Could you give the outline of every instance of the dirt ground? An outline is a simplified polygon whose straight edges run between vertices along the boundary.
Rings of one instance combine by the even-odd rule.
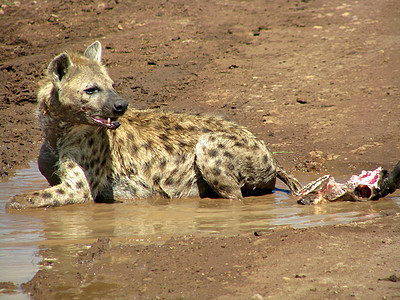
[[[221,115],[247,126],[268,144],[284,167],[295,174],[308,173],[311,181],[323,173],[350,175],[355,172],[380,166],[390,169],[400,158],[400,54],[400,2],[395,0],[372,0],[346,1],[341,0],[207,1],[103,0],[21,1],[1,0],[0,7],[0,174],[3,181],[17,168],[22,167],[37,157],[42,139],[35,115],[37,85],[51,58],[65,50],[82,51],[96,39],[102,42],[104,60],[121,96],[130,102],[131,107],[152,108]],[[37,299],[80,296],[62,293],[62,286],[82,287],[89,282],[98,282],[98,288],[93,290],[93,297],[100,298],[243,298],[355,298],[400,297],[399,216],[393,215],[360,223],[297,230],[288,228],[263,233],[259,236],[211,237],[176,237],[162,245],[136,246],[100,240],[74,262],[76,273],[54,274],[48,269],[41,270],[23,289]],[[131,256],[131,260],[112,262],[105,258],[121,253]]]

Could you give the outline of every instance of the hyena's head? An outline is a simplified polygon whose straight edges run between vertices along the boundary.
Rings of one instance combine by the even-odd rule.
[[[48,109],[54,117],[61,121],[72,124],[83,124],[100,126],[109,129],[115,129],[119,127],[118,118],[124,114],[129,104],[119,96],[114,88],[114,83],[107,73],[105,68],[101,63],[101,44],[97,41],[88,47],[83,55],[63,53],[59,55],[49,64],[48,73],[52,83],[51,98]]]

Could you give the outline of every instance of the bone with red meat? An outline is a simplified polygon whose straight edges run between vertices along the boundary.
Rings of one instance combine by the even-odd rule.
[[[329,175],[325,175],[303,187],[297,194],[299,204],[316,204],[328,201],[359,201],[376,200],[394,192],[398,188],[400,187],[400,160],[394,168],[391,173],[379,167],[373,171],[363,171],[358,175],[353,175],[346,183],[337,183],[333,177]]]

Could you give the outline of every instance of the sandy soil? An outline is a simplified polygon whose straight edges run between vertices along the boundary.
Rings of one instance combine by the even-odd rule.
[[[120,93],[135,108],[155,108],[222,115],[247,126],[268,144],[284,167],[295,174],[309,172],[311,181],[321,172],[348,174],[381,166],[390,169],[400,158],[400,86],[399,82],[400,60],[400,2],[395,0],[326,1],[322,0],[230,1],[154,1],[89,0],[63,1],[0,1],[0,174],[3,181],[15,170],[37,157],[42,138],[35,116],[37,85],[52,57],[66,49],[81,51],[94,40],[100,40],[104,48],[103,59]],[[53,274],[48,270],[42,270],[23,288],[36,298],[61,296],[60,286],[82,286],[88,282],[104,282],[108,288],[97,296],[111,298],[156,298],[226,298],[234,296],[244,299],[270,297],[309,298],[336,297],[341,298],[400,297],[399,228],[399,216],[395,215],[356,224],[300,230],[285,228],[257,236],[211,237],[178,237],[161,245],[140,246],[124,245],[101,240],[75,262],[76,273]],[[120,251],[132,257],[131,261],[99,264],[95,258],[119,255]]]

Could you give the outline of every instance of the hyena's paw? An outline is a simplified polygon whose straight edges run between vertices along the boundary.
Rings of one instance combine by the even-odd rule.
[[[51,206],[48,202],[44,201],[43,197],[41,196],[39,192],[35,192],[33,193],[32,193],[21,194],[11,197],[6,204],[6,208],[9,209],[23,209],[30,208],[47,206]]]

